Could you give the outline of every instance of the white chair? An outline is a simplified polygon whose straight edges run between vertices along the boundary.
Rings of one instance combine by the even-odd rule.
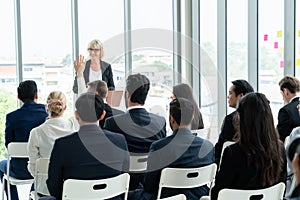
[[[222,148],[220,160],[219,168],[218,171],[220,169],[222,158],[225,148],[235,143],[234,141],[227,141],[223,143],[223,147]]]
[[[35,190],[30,193],[30,195],[31,199],[36,200],[39,198],[38,192],[40,191],[39,188],[39,184],[40,186],[41,182],[45,182],[43,183],[45,184],[46,179],[48,176],[49,158],[40,158],[36,160],[35,170],[35,174],[34,179]]]
[[[173,196],[160,199],[156,199],[159,200],[186,200],[186,196],[183,194],[180,194]]]
[[[93,200],[108,199],[119,195],[124,193],[124,200],[126,200],[128,195],[129,183],[130,177],[128,173],[124,173],[120,175],[115,177],[105,179],[93,180],[85,180],[67,179],[63,185],[63,189],[62,200],[79,200],[86,199]]]
[[[206,139],[209,139],[210,135],[210,128],[205,128],[203,129],[197,129],[191,130],[192,134],[199,137]]]
[[[7,147],[8,152],[7,165],[7,174],[4,174],[2,182],[2,200],[4,200],[4,182],[6,179],[7,187],[7,192],[8,200],[11,200],[10,185],[21,185],[30,184],[34,183],[34,179],[18,179],[10,176],[10,164],[11,158],[28,158],[27,146],[27,142],[12,142],[8,144],[8,149]]]
[[[215,177],[217,169],[217,166],[214,162],[213,164],[206,166],[195,168],[164,168],[161,173],[157,198],[159,199],[161,195],[161,191],[163,187],[172,188],[193,188],[212,183]]]
[[[147,167],[147,163],[148,155],[135,156],[131,155],[130,158],[130,164],[129,171],[132,172],[142,172],[146,171]]]
[[[281,182],[275,185],[264,189],[251,190],[247,190],[227,189],[223,189],[219,192],[218,199],[219,200],[229,200],[227,199],[234,200],[248,200],[253,198],[254,197],[258,197],[262,200],[282,200],[283,198],[285,188],[285,184]]]

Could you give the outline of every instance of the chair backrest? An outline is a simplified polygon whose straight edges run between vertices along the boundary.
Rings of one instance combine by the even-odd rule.
[[[161,195],[161,191],[163,187],[172,188],[193,188],[201,186],[207,184],[212,183],[215,177],[217,169],[217,165],[214,163],[207,166],[200,167],[196,168],[164,168],[161,173],[158,192],[158,196],[157,198],[159,199]]]
[[[223,143],[221,154],[220,159],[220,164],[219,167],[221,164],[222,158],[225,148],[235,143],[234,141],[227,141]],[[220,170],[220,167],[219,168]]]
[[[28,156],[27,147],[27,142],[12,142],[8,144],[8,157],[9,159],[13,157],[18,158],[26,158],[30,156]]]
[[[206,139],[209,139],[210,135],[210,128],[205,128],[203,129],[197,129],[191,130],[192,134],[199,137]]]
[[[218,199],[219,200],[229,200],[227,199],[234,200],[250,200],[254,199],[267,200],[282,200],[283,198],[285,188],[285,184],[281,182],[273,186],[263,189],[251,190],[247,190],[227,189],[223,189],[219,192]]]
[[[186,200],[186,196],[183,194],[180,194],[173,196],[160,199],[157,200]]]
[[[108,199],[119,195],[124,193],[124,200],[128,199],[127,198],[129,186],[129,181],[130,177],[128,173],[124,173],[122,174],[111,178],[95,180],[87,180],[67,179],[63,185],[63,189],[62,200],[79,200],[86,199],[93,200]]]
[[[130,158],[130,164],[129,171],[132,172],[141,172],[146,171],[147,167],[147,163],[148,155],[135,156],[131,155]]]
[[[34,191],[35,199],[38,199],[38,194],[36,193],[40,192],[40,190],[39,186],[44,183],[48,176],[49,158],[40,158],[36,160],[35,173],[34,179],[35,181],[35,189]]]

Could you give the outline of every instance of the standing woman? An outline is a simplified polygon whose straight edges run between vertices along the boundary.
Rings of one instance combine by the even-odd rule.
[[[219,191],[225,188],[232,189],[260,189],[272,186],[280,182],[284,182],[285,184],[287,174],[285,150],[283,144],[279,139],[279,135],[276,130],[274,125],[272,113],[267,99],[264,94],[252,92],[254,93],[249,93],[240,99],[237,110],[240,118],[240,134],[238,142],[229,146],[225,149],[223,154],[219,172],[217,174],[215,181],[215,185],[212,189],[211,194],[211,200],[217,200]]]
[[[193,96],[193,92],[191,87],[187,84],[183,83],[178,85],[173,86],[173,96],[170,98],[174,99],[179,98],[184,98],[189,100],[193,104],[194,108],[194,116],[191,125],[191,130],[199,129],[203,129],[204,127],[203,119],[198,105],[196,101]]]
[[[38,158],[50,158],[51,153],[54,143],[57,138],[65,136],[75,132],[79,130],[79,125],[75,117],[71,117],[69,120],[65,120],[63,117],[64,112],[66,108],[66,97],[62,92],[58,91],[54,91],[49,94],[47,100],[47,104],[46,108],[49,114],[49,119],[39,126],[31,130],[29,138],[27,147],[29,155],[28,170],[34,177],[35,173],[35,163]],[[36,186],[37,192],[43,195],[49,195],[49,193],[46,184],[47,176],[44,176],[39,179],[40,181]]]
[[[105,62],[101,60],[104,54],[103,46],[101,42],[96,39],[91,41],[88,45],[88,51],[90,59],[85,63],[85,68],[83,72],[84,80],[85,80],[85,84],[86,86],[88,82],[91,82],[97,80],[101,80],[106,82],[108,87],[108,90],[114,90],[115,88],[113,77],[112,69],[110,64]],[[77,77],[77,73],[76,75],[73,86],[73,92],[77,94],[78,92]],[[83,59],[84,61],[83,56],[79,56]]]

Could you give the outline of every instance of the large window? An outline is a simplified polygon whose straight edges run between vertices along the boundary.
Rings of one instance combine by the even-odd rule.
[[[17,73],[15,61],[15,51],[14,24],[13,1],[0,1],[0,24],[1,28],[0,41],[0,98],[0,145],[1,143],[0,149],[1,153],[0,158],[2,158],[5,152],[4,149],[4,143],[5,121],[5,117],[7,113],[13,110],[17,107],[17,97],[16,92],[17,78]]]
[[[45,103],[47,97],[51,91],[58,90],[62,91],[67,97],[68,108],[66,117],[67,116],[73,115],[73,95],[72,91],[73,79],[73,69],[71,57],[72,53],[71,13],[71,9],[70,1],[50,0],[47,1],[31,0],[21,1],[22,36],[23,68],[23,76],[24,80],[30,79],[37,81],[39,96],[39,102]]]
[[[146,108],[150,111],[168,118],[168,105],[170,101],[169,97],[171,96],[173,81],[173,58],[172,53],[173,49],[172,42],[172,0],[167,0],[163,1],[159,0],[131,0],[132,9],[131,7],[132,25],[132,67],[133,73],[141,73],[147,76],[151,82],[151,87],[146,102]]]
[[[283,77],[284,61],[284,37],[283,33],[284,25],[284,0],[264,0],[259,2],[259,57],[259,91],[265,94],[270,101],[270,105],[272,109],[274,120],[277,125],[277,115],[279,110],[283,104],[282,98],[278,84],[279,80]],[[272,9],[270,9],[270,5],[272,5]]]
[[[201,111],[203,118],[205,127],[211,127],[211,133],[210,140],[214,142],[218,139],[217,114],[217,82],[218,78],[217,65],[217,0],[205,0],[200,2],[200,33],[201,57],[200,55],[201,62],[200,67],[201,65],[201,107]]]
[[[296,22],[295,27],[296,25],[295,31],[296,31],[295,35],[296,40],[295,51],[295,59],[296,75],[299,79],[300,73],[300,3],[299,1],[295,1],[296,5]]]

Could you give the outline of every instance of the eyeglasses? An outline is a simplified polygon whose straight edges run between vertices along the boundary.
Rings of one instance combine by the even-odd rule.
[[[89,48],[86,50],[91,51],[97,52],[101,50],[100,49]]]

